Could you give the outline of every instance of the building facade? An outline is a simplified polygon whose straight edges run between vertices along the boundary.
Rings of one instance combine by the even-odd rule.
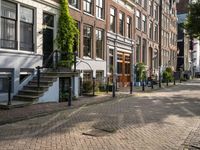
[[[106,21],[107,23],[107,28],[106,26],[107,32],[107,76],[112,82],[116,82],[118,87],[121,87],[128,86],[132,80],[133,76],[133,70],[134,48],[134,35],[135,29],[134,31],[135,26],[134,9],[135,5],[132,1],[118,0],[119,1],[114,0],[110,0],[108,1],[107,2],[107,9],[108,17]]]
[[[106,6],[107,0],[97,0],[93,1],[89,0],[69,0],[70,13],[73,18],[77,23],[78,29],[79,27],[80,34],[78,50],[78,60],[76,68],[81,72],[81,77],[85,80],[92,80],[92,78],[97,78],[95,79],[100,80],[106,77],[106,28],[107,10]]]
[[[57,22],[59,15],[59,4],[54,0],[46,0],[42,1],[36,0],[31,0],[27,1],[21,0],[0,0],[0,78],[0,100],[2,101],[7,99],[7,95],[8,85],[7,77],[8,75],[12,77],[12,84],[11,82],[12,90],[12,95],[16,95],[22,87],[28,83],[23,79],[30,77],[34,75],[36,66],[42,66],[43,62],[43,58],[51,53],[55,48],[54,41],[56,36]]]
[[[157,74],[158,72],[158,48],[159,38],[158,40],[159,34],[159,1],[157,0],[136,0],[136,5],[135,14],[136,22],[135,20],[136,27],[135,38],[136,42],[135,59],[135,63],[143,62],[147,67],[147,71],[149,77],[153,74]]]

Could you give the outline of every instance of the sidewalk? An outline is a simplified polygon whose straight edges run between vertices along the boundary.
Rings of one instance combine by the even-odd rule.
[[[112,98],[112,92],[106,93],[104,94],[106,95],[102,95],[91,97],[86,97],[88,96],[83,97],[79,97],[78,100],[76,100],[72,101],[72,106],[69,107],[67,102],[57,103],[46,103],[36,104],[20,108],[15,108],[8,110],[4,110],[0,109],[0,125],[7,124],[5,123],[10,123],[27,119],[30,119],[36,117],[48,115],[54,113],[65,110],[70,109],[78,108],[82,106],[86,106],[96,104],[102,103],[108,101],[114,100],[118,98],[126,97],[128,96],[137,95],[137,93],[152,92],[158,90],[164,89],[166,87],[163,83],[161,89],[157,86],[159,85],[154,86],[154,88],[152,91],[151,87],[145,87],[145,91],[142,91],[142,87],[133,87],[133,93],[134,94],[130,95],[130,88],[128,87],[124,88],[120,88],[120,91],[116,91],[116,97],[114,98]],[[169,87],[172,86],[170,82]]]

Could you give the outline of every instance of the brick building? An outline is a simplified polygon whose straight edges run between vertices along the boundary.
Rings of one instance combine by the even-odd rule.
[[[80,33],[79,45],[78,50],[78,58],[77,69],[81,71],[81,77],[85,80],[90,80],[94,77],[98,80],[100,80],[107,76],[106,75],[106,23],[107,15],[106,17],[107,11],[106,6],[107,0],[98,0],[94,1],[86,0],[69,0],[70,13],[71,15],[77,23]]]
[[[112,0],[108,0],[110,1],[107,1],[107,9],[108,17],[106,21],[107,23],[107,74],[111,79],[114,78],[114,82],[116,81],[118,86],[128,86],[133,77],[133,72],[134,40],[135,27],[134,8],[135,6],[133,2],[124,0],[116,1]]]

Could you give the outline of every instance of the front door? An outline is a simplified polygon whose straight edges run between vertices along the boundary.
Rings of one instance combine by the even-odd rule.
[[[45,13],[43,15],[43,65],[47,65],[49,67],[50,64],[51,66],[53,61],[53,57],[51,58],[49,58],[53,51],[54,43],[53,45],[54,35],[54,28],[53,30],[54,24],[54,16],[46,13]]]

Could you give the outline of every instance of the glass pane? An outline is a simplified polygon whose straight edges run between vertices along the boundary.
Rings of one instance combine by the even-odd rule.
[[[43,16],[43,25],[46,25],[50,27],[54,27],[54,16],[46,13],[44,13]]]
[[[1,16],[3,16],[7,18],[16,19],[16,5],[12,3],[8,2],[2,1]]]
[[[24,22],[31,23],[33,23],[33,10],[22,6],[20,8],[20,20]]]
[[[20,49],[23,50],[29,51],[33,51],[33,25],[27,23],[21,22],[20,25]]]

